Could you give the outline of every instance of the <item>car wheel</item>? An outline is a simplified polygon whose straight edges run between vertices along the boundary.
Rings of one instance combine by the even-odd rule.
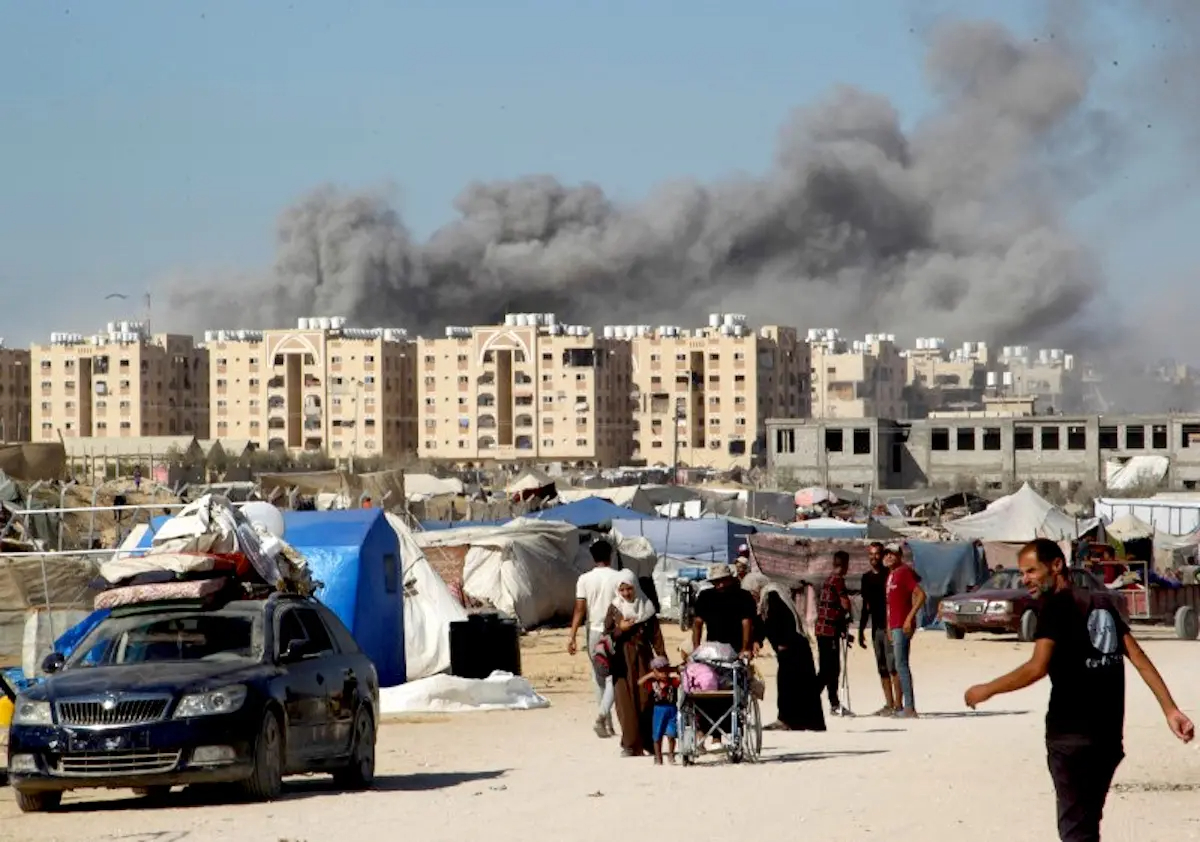
[[[355,716],[352,727],[352,740],[350,760],[348,765],[334,774],[335,783],[340,787],[347,789],[362,789],[369,788],[373,782],[375,771],[375,750],[376,734],[371,716],[364,707],[360,707]]]
[[[1190,606],[1185,605],[1178,608],[1175,615],[1174,626],[1177,637],[1186,640],[1195,640],[1200,634],[1200,621],[1195,610]]]
[[[255,748],[254,765],[251,775],[241,783],[241,788],[245,795],[256,801],[270,801],[278,797],[282,788],[284,746],[279,718],[272,711],[267,711],[264,715]]]
[[[1036,612],[1031,609],[1027,609],[1021,616],[1018,632],[1019,640],[1026,642],[1033,640],[1036,631],[1037,619]]]
[[[16,802],[21,812],[28,813],[52,811],[58,808],[61,804],[63,793],[59,791],[27,792],[15,790]]]
[[[947,624],[945,627],[946,636],[950,639],[955,640],[962,640],[965,636],[965,631],[960,627]]]

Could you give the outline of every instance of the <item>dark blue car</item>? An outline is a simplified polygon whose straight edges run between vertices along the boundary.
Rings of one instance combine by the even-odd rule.
[[[15,702],[8,749],[8,772],[20,808],[25,812],[56,809],[64,791],[85,788],[131,788],[146,796],[162,797],[176,785],[237,784],[249,797],[267,801],[278,796],[284,775],[328,771],[346,788],[366,788],[373,782],[380,692],[376,670],[335,615],[315,600],[275,593],[266,599],[242,599],[215,604],[161,603],[117,608],[85,637],[68,660],[54,654],[46,659],[47,680],[20,693]]]

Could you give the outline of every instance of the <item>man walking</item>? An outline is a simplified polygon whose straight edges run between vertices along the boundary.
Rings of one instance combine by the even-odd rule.
[[[1040,599],[1033,654],[1027,663],[989,683],[971,687],[965,694],[965,704],[972,709],[997,695],[1022,689],[1049,675],[1052,686],[1046,721],[1047,764],[1055,787],[1059,838],[1065,842],[1099,842],[1104,803],[1115,772],[1124,757],[1125,657],[1135,667],[1160,704],[1170,730],[1186,744],[1194,737],[1194,724],[1179,709],[1159,673],[1130,632],[1108,594],[1088,592],[1072,588],[1064,555],[1056,542],[1038,538],[1023,547],[1017,559],[1023,582],[1032,595]]]
[[[874,542],[867,549],[871,569],[863,574],[861,587],[862,605],[858,635],[859,648],[867,648],[865,632],[869,620],[871,628],[872,645],[886,705],[876,712],[876,716],[892,716],[900,710],[901,689],[895,664],[894,653],[887,626],[886,586],[889,574],[883,563],[884,547],[882,543]]]
[[[826,690],[832,716],[852,716],[851,711],[842,705],[838,693],[841,668],[840,643],[847,635],[851,609],[850,598],[846,587],[845,578],[849,564],[849,554],[840,550],[833,554],[833,572],[825,581],[820,591],[815,629],[818,647],[819,683]]]
[[[899,680],[901,698],[897,700],[901,703],[900,710],[894,715],[900,718],[916,718],[915,696],[909,659],[911,642],[921,610],[927,598],[919,583],[921,579],[912,568],[903,561],[901,547],[892,544],[885,549],[884,562],[889,571],[886,588],[888,632],[892,643],[895,670]]]
[[[595,646],[603,635],[605,617],[616,596],[619,574],[611,566],[613,547],[608,541],[601,539],[591,545],[590,550],[594,563],[593,569],[577,578],[576,598],[568,645],[569,654],[576,655],[578,630],[585,620],[587,624],[586,641],[588,658],[592,665],[598,711],[594,726],[595,733],[602,738],[616,735],[612,715],[614,695],[612,680],[597,668],[595,657]]]

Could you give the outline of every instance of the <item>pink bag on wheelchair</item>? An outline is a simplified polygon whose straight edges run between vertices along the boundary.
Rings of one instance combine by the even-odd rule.
[[[685,692],[701,692],[714,691],[719,688],[719,681],[716,671],[706,664],[695,662],[689,662],[684,667],[682,675],[682,685]]]

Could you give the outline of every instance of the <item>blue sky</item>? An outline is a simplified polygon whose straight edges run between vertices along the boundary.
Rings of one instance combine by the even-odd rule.
[[[122,0],[14,2],[0,10],[0,235],[0,333],[12,344],[36,340],[52,330],[90,331],[123,313],[103,296],[112,291],[138,296],[167,274],[268,265],[276,216],[288,203],[321,182],[364,188],[393,183],[407,223],[422,236],[453,216],[452,199],[468,181],[548,172],[568,181],[594,180],[619,199],[637,199],[657,182],[674,177],[713,178],[766,168],[786,115],[841,81],[884,93],[911,122],[931,105],[922,83],[919,10],[950,6],[1033,33],[1028,2],[903,2],[899,0],[762,0],[748,5],[716,0],[576,0],[302,2],[174,2]],[[1118,286],[1174,277],[1192,267],[1196,203],[1156,216],[1113,223],[1126,196],[1118,188],[1078,210],[1077,222],[1101,241],[1105,267]],[[1124,183],[1158,184],[1173,177],[1161,162],[1132,168]],[[1124,31],[1136,48],[1137,29]]]

